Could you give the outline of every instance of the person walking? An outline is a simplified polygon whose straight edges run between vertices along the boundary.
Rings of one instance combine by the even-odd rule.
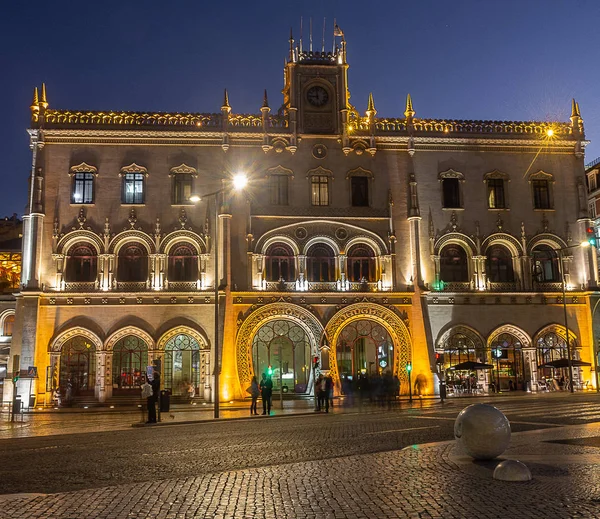
[[[273,384],[271,377],[263,373],[260,384],[260,388],[261,396],[263,404],[263,411],[262,415],[270,415],[271,409],[271,400]]]
[[[260,393],[258,382],[256,376],[253,376],[250,387],[250,394],[252,399],[251,404],[250,414],[258,415],[257,408],[257,400]]]

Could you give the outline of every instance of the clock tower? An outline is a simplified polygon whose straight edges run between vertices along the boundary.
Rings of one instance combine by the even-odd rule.
[[[296,123],[298,134],[340,134],[347,118],[349,95],[347,85],[346,43],[340,30],[336,28],[335,36],[341,36],[341,45],[334,48],[331,52],[326,52],[323,44],[322,51],[313,51],[312,39],[308,50],[302,49],[302,39],[298,46],[294,47],[294,41],[290,33],[290,50],[284,73],[284,109]]]

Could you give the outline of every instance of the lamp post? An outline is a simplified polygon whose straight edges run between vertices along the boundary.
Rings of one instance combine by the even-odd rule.
[[[570,392],[574,393],[572,357],[569,339],[569,334],[568,319],[566,297],[566,281],[563,260],[563,252],[567,250],[579,247],[587,247],[592,244],[588,241],[584,241],[579,244],[571,246],[555,249],[558,254],[562,285],[562,295],[566,341],[567,355],[570,386]]]
[[[214,244],[215,249],[214,276],[214,381],[214,419],[219,418],[220,414],[220,393],[219,389],[220,379],[220,363],[219,340],[219,287],[220,289],[219,267],[219,196],[228,192],[232,189],[236,191],[242,191],[246,186],[248,181],[245,174],[239,173],[234,176],[230,186],[226,186],[214,192],[206,194],[202,197],[198,195],[193,195],[188,199],[192,202],[196,203],[205,198],[215,197],[215,221]],[[225,280],[228,272],[224,272]]]

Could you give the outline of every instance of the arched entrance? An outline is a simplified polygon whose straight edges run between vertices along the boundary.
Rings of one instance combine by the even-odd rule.
[[[252,352],[253,370],[259,378],[262,373],[266,373],[271,366],[274,390],[279,391],[282,386],[284,392],[303,394],[309,390],[310,368],[310,357],[311,345],[304,329],[292,320],[286,319],[276,319],[262,325],[254,336],[252,344]]]
[[[387,308],[374,303],[355,303],[342,309],[333,316],[327,324],[325,331],[325,335],[331,346],[330,361],[330,373],[339,392],[350,382],[347,377],[361,374],[374,376],[383,372],[399,378],[402,394],[408,393],[408,375],[406,369],[407,362],[412,361],[411,340],[407,327],[397,314]]]
[[[336,357],[340,378],[352,381],[359,375],[381,375],[387,371],[394,372],[393,342],[389,332],[380,324],[374,321],[366,319],[361,319],[348,323],[342,330],[338,337],[336,345]]]
[[[457,325],[444,332],[437,343],[437,351],[443,354],[444,358],[443,369],[449,394],[476,393],[486,391],[490,382],[490,369],[482,369],[460,368],[469,362],[484,364],[490,364],[489,350],[485,347],[485,342],[479,333],[466,325]]]
[[[304,339],[300,340],[300,333],[294,330],[288,339],[297,347],[303,344],[308,345],[307,357],[309,362],[307,392],[311,394],[313,375],[310,360],[311,356],[319,354],[318,346],[323,335],[323,329],[318,319],[307,309],[300,306],[285,302],[276,302],[260,307],[245,318],[238,332],[236,341],[237,347],[237,368],[239,385],[231,388],[231,393],[237,398],[244,398],[248,395],[244,390],[249,386],[253,375],[260,378],[261,359],[257,364],[254,351],[255,339],[258,335],[259,330],[266,326],[262,338],[258,336],[258,341],[264,343],[275,338],[275,332],[270,332],[268,324],[272,322],[281,321],[288,324],[292,329],[294,324],[301,328]],[[297,367],[301,370],[303,358],[300,354],[302,350],[299,348],[295,362]]]
[[[523,345],[519,339],[510,333],[501,333],[494,338],[490,343],[492,363],[494,367],[492,371],[492,379],[496,388],[500,391],[505,391],[521,389],[525,389],[525,375],[523,353]]]
[[[70,387],[73,396],[90,395],[94,395],[96,368],[96,349],[92,341],[83,336],[74,336],[66,341],[62,346],[60,356],[59,387],[66,392]]]
[[[169,339],[165,345],[164,362],[164,388],[171,390],[173,395],[188,395],[190,386],[194,389],[194,392],[197,396],[204,383],[204,370],[201,365],[201,357],[200,346],[197,340],[188,334],[180,333]]]
[[[148,364],[148,346],[144,340],[134,335],[129,335],[120,339],[113,347],[112,365],[113,385],[113,394],[120,392],[126,392],[130,390],[138,391],[144,380],[145,369]]]
[[[538,374],[538,379],[555,389],[564,387],[564,381],[568,380],[569,376],[569,371],[568,367],[548,367],[549,364],[555,361],[564,360],[568,359],[568,352],[567,348],[565,328],[557,325],[552,325],[545,328],[538,333],[535,340]],[[572,360],[580,360],[580,351],[578,346],[576,337],[571,329],[569,329],[569,338],[571,357]],[[580,367],[572,367],[573,381],[577,387],[582,378]]]

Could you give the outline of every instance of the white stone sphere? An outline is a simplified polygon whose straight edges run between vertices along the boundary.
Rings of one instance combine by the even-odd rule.
[[[493,475],[493,479],[504,481],[530,481],[532,477],[530,470],[525,464],[517,460],[504,460],[496,466]]]
[[[473,404],[462,410],[456,418],[454,426],[454,436],[461,449],[468,455],[477,460],[486,460],[495,458],[504,452],[509,445],[511,433],[510,424],[505,415],[495,407],[485,404]]]

